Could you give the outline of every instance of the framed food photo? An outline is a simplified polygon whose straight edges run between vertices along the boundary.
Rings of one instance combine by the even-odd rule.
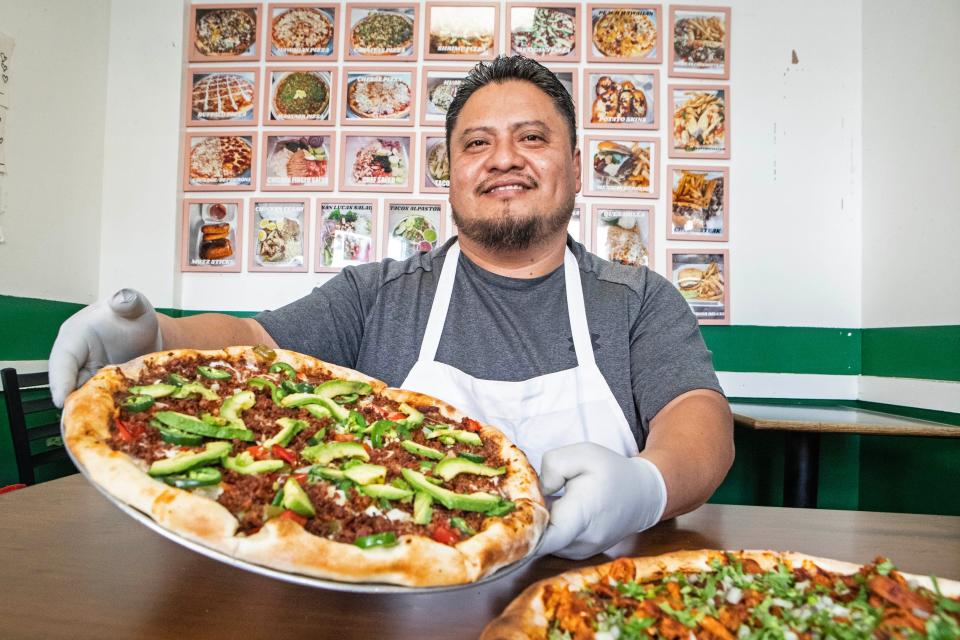
[[[256,137],[253,133],[208,134],[186,133],[184,145],[186,155],[183,170],[183,191],[239,191],[254,190],[255,186],[254,162],[256,151]]]
[[[727,241],[729,237],[729,170],[725,167],[691,166],[667,166],[668,194],[668,206],[667,239],[676,240]]]
[[[587,60],[591,62],[603,62],[659,64],[662,60],[663,51],[661,34],[662,30],[660,5],[589,3],[587,7],[587,31],[590,41],[586,46],[587,52]]]
[[[468,60],[473,61],[493,59],[499,52],[499,2],[483,2],[463,1],[433,2],[427,1],[425,13],[425,31],[423,47],[425,60]]]
[[[333,134],[315,130],[294,132],[265,132],[263,136],[260,187],[264,191],[332,191],[335,185],[334,176],[335,141]]]
[[[593,227],[593,252],[603,259],[629,266],[653,268],[654,242],[654,209],[652,205],[611,205],[591,204],[591,216]]]
[[[672,44],[669,55],[668,75],[672,77],[717,79],[728,80],[730,69],[730,40],[731,8],[725,7],[670,5],[669,33]]]
[[[202,68],[192,67],[188,70],[184,94],[187,98],[185,117],[186,126],[242,126],[246,124],[256,124],[258,120],[258,104],[259,68]]]
[[[329,3],[270,3],[267,9],[268,22],[267,31],[269,45],[266,52],[266,60],[271,61],[279,60],[288,61],[302,60],[319,61],[327,60],[336,61],[338,54],[339,26],[338,4]]]
[[[315,272],[335,272],[347,266],[364,264],[376,260],[377,208],[377,199],[321,198],[316,201],[316,253]]]
[[[416,74],[414,68],[394,69],[380,69],[345,67],[342,72],[341,86],[344,86],[340,123],[346,125],[374,125],[412,126],[415,122],[416,87],[415,86]]]
[[[507,17],[509,48],[511,54],[518,54],[541,61],[556,60],[571,62],[579,62],[581,58],[580,3],[568,3],[564,4],[545,2],[537,3],[507,2]]]
[[[728,250],[709,250],[677,249],[667,251],[668,277],[686,300],[701,324],[730,324],[730,305],[729,254]]]
[[[669,85],[670,108],[673,114],[672,135],[668,140],[668,156],[674,158],[730,159],[730,87],[725,85]]]
[[[577,242],[586,245],[587,241],[585,230],[586,230],[586,212],[585,205],[581,202],[575,202],[574,206],[568,226],[568,234]]]
[[[242,240],[243,202],[238,199],[194,199],[188,198],[183,201],[181,236],[181,272],[240,272],[242,264],[241,247]]]
[[[551,64],[546,65],[552,71],[570,95],[576,109],[579,109],[580,100],[579,87],[580,71],[575,67],[569,67],[555,66]]]
[[[421,71],[421,85],[420,124],[426,126],[445,126],[446,113],[462,83],[471,69],[471,66],[424,66]]]
[[[418,31],[417,19],[420,3],[346,3],[346,29],[345,60],[379,60],[408,61],[417,60],[416,43]]]
[[[248,272],[308,272],[309,214],[307,200],[295,198],[252,199],[250,210],[250,248],[248,256]]]
[[[269,78],[268,90],[264,92],[264,125],[302,126],[307,125],[334,125],[333,106],[336,102],[336,79],[333,67],[303,67],[268,67],[267,74]]]
[[[424,193],[448,193],[450,184],[450,167],[446,141],[444,132],[431,133],[423,132],[420,139],[421,156],[420,163],[422,169],[419,190]]]
[[[416,158],[414,134],[384,131],[373,133],[343,131],[340,141],[339,183],[341,191],[359,191],[413,193],[413,173],[411,161]]]
[[[421,200],[387,200],[384,204],[385,215],[384,244],[384,257],[399,260],[404,260],[420,252],[432,251],[445,236],[446,203],[441,201]]]
[[[584,143],[585,148],[583,194],[589,196],[609,196],[629,198],[657,198],[659,178],[659,139],[628,136],[612,135],[607,137],[595,136],[586,136]]]
[[[659,108],[659,72],[655,70],[647,71],[628,71],[621,69],[597,69],[589,68],[584,71],[584,90],[583,127],[588,128],[622,128],[652,130],[658,128],[657,115]]]
[[[261,4],[195,4],[190,6],[189,48],[188,61],[193,62],[254,61],[259,60],[259,41]]]

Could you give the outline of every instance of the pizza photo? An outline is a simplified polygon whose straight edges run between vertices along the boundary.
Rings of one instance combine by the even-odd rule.
[[[900,573],[889,559],[878,557],[873,563],[861,565],[789,552],[696,550],[675,552],[653,557],[619,558],[609,563],[572,570],[531,585],[507,606],[504,612],[486,627],[480,640],[553,640],[671,638],[702,638],[732,640],[739,638],[960,638],[960,582]]]
[[[429,14],[427,54],[436,57],[455,56],[490,57],[496,48],[496,37],[497,6],[454,6],[432,5]]]
[[[211,135],[200,137],[189,137],[190,145],[188,161],[188,180],[190,185],[251,185],[251,168],[253,157],[252,136]]]
[[[331,136],[301,135],[267,135],[265,139],[266,147],[265,177],[263,189],[299,186],[304,188],[315,187],[324,187],[332,185],[331,177],[332,167],[331,161]]]
[[[513,53],[535,58],[542,57],[559,57],[568,56],[575,52],[577,36],[577,14],[576,7],[512,7],[510,12],[511,30],[511,49]]]
[[[64,441],[77,466],[93,484],[136,517],[163,529],[174,541],[200,545],[217,559],[245,568],[266,567],[276,571],[333,581],[426,587],[472,583],[530,554],[545,527],[547,516],[536,475],[521,451],[494,427],[477,422],[441,400],[395,388],[360,373],[293,352],[259,346],[210,351],[173,350],[147,355],[122,365],[106,367],[67,399],[63,415]]]
[[[330,116],[331,88],[332,72],[324,70],[271,71],[271,120],[282,121],[329,120]]]
[[[224,59],[249,56],[254,50],[257,36],[257,10],[253,8],[215,8],[195,8],[194,37],[194,50],[204,57]]]
[[[253,120],[258,95],[256,85],[256,71],[249,71],[202,73],[194,73],[190,96],[191,105],[190,120],[208,122]]]
[[[344,119],[351,120],[411,120],[411,108],[414,97],[412,87],[411,73],[386,74],[382,73],[346,72],[346,95],[347,107]]]
[[[350,57],[380,56],[401,57],[405,58],[413,55],[413,44],[415,36],[414,10],[403,8],[393,9],[352,7],[351,20],[355,20],[350,32]]]
[[[271,44],[271,52],[273,56],[329,56],[333,53],[335,14],[334,9],[305,6],[274,9],[270,30]]]
[[[603,9],[592,9],[592,42],[596,52],[595,57],[617,59],[636,59],[651,62],[658,62],[660,55],[658,46],[659,36],[659,9],[655,8],[621,6],[617,8]]]

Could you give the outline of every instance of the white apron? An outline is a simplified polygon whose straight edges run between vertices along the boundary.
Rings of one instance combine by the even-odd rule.
[[[460,256],[459,244],[455,242],[449,249],[443,266],[417,361],[403,382],[402,387],[440,398],[474,418],[497,427],[522,449],[539,474],[543,454],[548,450],[575,443],[594,442],[626,456],[638,455],[637,444],[622,410],[596,364],[588,328],[578,263],[568,247],[565,252],[564,269],[568,315],[578,365],[573,368],[520,381],[502,381],[478,379],[435,359],[448,310]]]

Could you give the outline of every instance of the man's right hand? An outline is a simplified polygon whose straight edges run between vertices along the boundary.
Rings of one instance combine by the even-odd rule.
[[[109,297],[83,309],[66,320],[61,327],[52,349],[49,360],[50,387],[53,400],[58,407],[62,407],[68,394],[89,379],[99,369],[109,364],[122,363],[144,354],[161,350],[163,343],[157,314],[145,296],[132,289],[121,289]]]

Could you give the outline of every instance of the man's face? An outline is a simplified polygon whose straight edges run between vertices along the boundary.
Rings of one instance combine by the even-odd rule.
[[[513,80],[501,84],[491,83],[476,91],[463,106],[450,139],[451,172],[450,199],[454,220],[461,235],[492,249],[523,250],[566,227],[572,211],[575,194],[580,188],[580,152],[570,148],[568,126],[549,96],[529,82]]]

